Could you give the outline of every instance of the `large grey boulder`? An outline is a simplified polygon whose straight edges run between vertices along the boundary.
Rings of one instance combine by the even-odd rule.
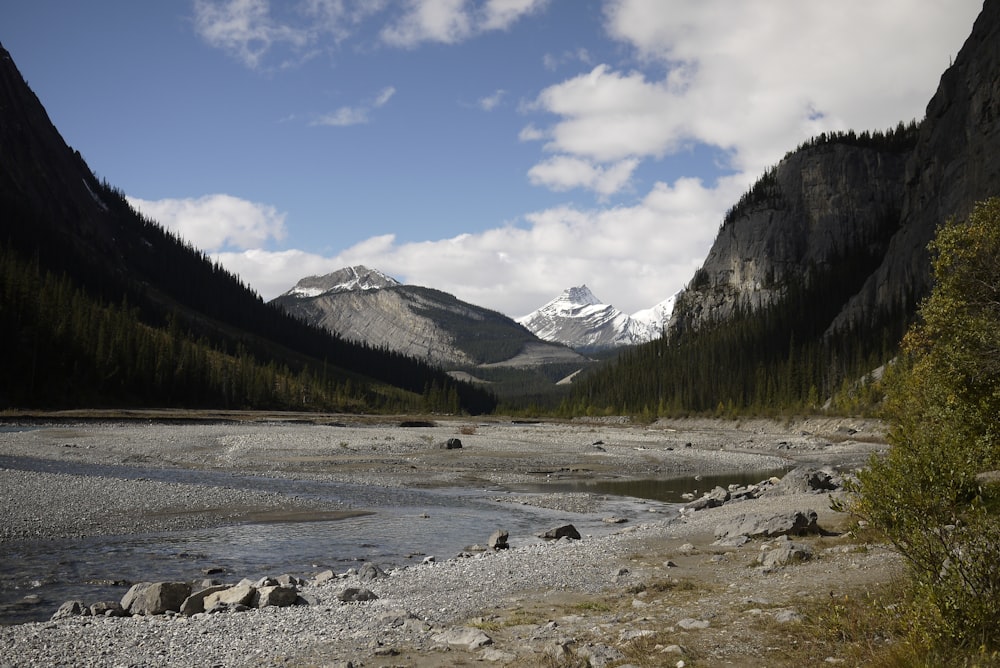
[[[204,607],[207,612],[215,608],[222,608],[234,606],[243,606],[252,607],[258,590],[250,583],[242,582],[240,584],[213,592],[204,598]]]
[[[121,606],[123,610],[132,615],[156,615],[163,614],[169,611],[179,612],[184,601],[191,593],[191,584],[179,582],[158,582],[156,583],[136,583],[124,596],[121,601]]]
[[[260,587],[257,591],[257,597],[255,601],[256,607],[261,608],[270,606],[283,607],[294,605],[298,598],[298,592],[297,587],[276,585]]]
[[[802,543],[793,542],[785,536],[771,549],[764,551],[759,555],[758,561],[766,571],[791,564],[810,560],[814,554],[811,547]]]
[[[211,585],[193,593],[185,599],[180,608],[180,613],[186,616],[190,616],[205,612],[205,599],[209,596],[216,593],[224,591],[229,588],[227,585]]]
[[[723,540],[737,536],[758,537],[773,537],[787,535],[802,535],[819,533],[820,529],[817,523],[818,515],[813,509],[804,511],[793,511],[772,515],[756,513],[737,515],[729,521],[719,525],[715,531],[716,538]]]

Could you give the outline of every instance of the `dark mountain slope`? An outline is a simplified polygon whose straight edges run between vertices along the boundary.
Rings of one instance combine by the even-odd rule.
[[[5,299],[18,299],[18,308],[0,303],[3,366],[0,399],[5,405],[75,405],[96,400],[106,405],[167,402],[182,406],[197,393],[201,405],[267,408],[287,407],[287,402],[275,406],[275,387],[298,377],[310,390],[302,392],[296,407],[334,409],[349,386],[353,409],[422,409],[420,397],[436,396],[435,403],[476,412],[490,411],[495,401],[481,390],[455,381],[431,367],[400,355],[348,342],[269,307],[240,280],[155,223],[135,214],[119,192],[95,178],[78,152],[71,151],[52,124],[40,102],[24,82],[9,53],[0,47],[0,239],[9,285],[15,281],[25,287],[5,292]],[[200,350],[205,376],[217,376],[215,390],[206,393],[162,392],[157,385],[164,373],[126,382],[139,368],[158,365],[138,358],[117,359],[114,369],[105,368],[109,359],[97,359],[98,327],[92,345],[67,358],[39,349],[39,341],[61,347],[74,340],[68,324],[84,325],[50,309],[65,307],[70,292],[88,317],[110,319],[130,333],[116,333],[116,340],[145,341],[143,351],[159,360],[159,367],[181,365],[178,351],[184,343]],[[42,363],[49,377],[41,393],[30,394],[22,376]],[[122,382],[104,382],[99,392],[87,391],[87,383],[110,376]],[[240,387],[264,387],[263,392],[234,392],[235,376],[245,379]],[[53,300],[40,305],[25,297],[30,292]],[[62,329],[53,332],[56,320]]]

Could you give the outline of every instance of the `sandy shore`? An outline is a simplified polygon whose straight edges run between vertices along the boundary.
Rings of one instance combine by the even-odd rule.
[[[770,574],[753,567],[762,546],[756,542],[740,548],[713,548],[715,527],[736,513],[813,509],[831,530],[842,524],[823,494],[775,495],[691,514],[682,519],[632,522],[607,535],[570,543],[538,544],[476,557],[397,569],[369,586],[380,598],[368,604],[340,604],[336,594],[355,583],[349,577],[303,588],[315,605],[226,615],[116,619],[84,618],[0,628],[0,665],[288,665],[441,666],[493,661],[501,665],[548,665],[557,654],[565,661],[589,655],[591,665],[622,665],[636,659],[625,653],[641,639],[656,636],[662,651],[634,665],[715,665],[718,659],[747,665],[766,657],[771,665],[782,665],[760,629],[760,618],[794,617],[796,601],[884,579],[894,560],[883,549],[859,549],[836,538],[821,538],[814,560]],[[667,421],[643,427],[607,422],[529,423],[435,419],[432,426],[401,426],[403,420],[381,421],[335,416],[309,419],[236,420],[184,423],[143,420],[53,424],[0,433],[0,482],[5,500],[0,537],[9,547],[21,540],[180,529],[256,521],[294,521],[349,511],[283,493],[150,480],[141,475],[144,466],[304,480],[333,480],[392,488],[460,486],[493,490],[568,479],[639,479],[785,468],[801,464],[854,468],[883,446],[878,423],[846,420],[716,422],[704,420]],[[605,511],[577,494],[531,494],[529,502],[586,514]],[[439,634],[472,625],[491,636],[491,646],[473,649],[448,644]],[[113,481],[100,475],[101,467],[116,467]],[[461,439],[462,449],[441,448],[451,438]],[[668,581],[693,583],[680,589],[661,586]],[[123,466],[137,470],[134,478],[120,476]],[[629,637],[628,629],[650,632]]]

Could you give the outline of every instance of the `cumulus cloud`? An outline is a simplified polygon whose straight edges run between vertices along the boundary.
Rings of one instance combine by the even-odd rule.
[[[696,179],[682,179],[672,184],[658,183],[635,206],[601,209],[564,206],[529,213],[520,222],[443,240],[399,243],[393,235],[376,236],[331,256],[295,251],[270,252],[257,250],[215,253],[213,257],[243,278],[268,300],[286,291],[304,276],[328,273],[349,265],[362,264],[379,269],[407,283],[432,287],[516,317],[532,311],[572,285],[586,283],[598,296],[630,314],[662,301],[688,281],[709,248],[725,208],[747,185],[731,177],[709,188]]]
[[[608,196],[618,192],[627,186],[639,162],[635,158],[622,160],[607,166],[598,165],[586,160],[569,156],[560,155],[548,159],[532,167],[527,175],[534,185],[543,185],[555,190],[563,191],[578,187],[591,189],[603,196]]]
[[[539,93],[534,106],[557,118],[545,132],[551,139],[546,148],[551,152],[588,160],[609,161],[656,158],[702,143],[725,150],[730,157],[732,169],[759,173],[800,142],[824,130],[883,129],[920,115],[948,61],[947,55],[931,45],[942,44],[942,35],[965,35],[979,0],[962,0],[962,12],[951,5],[925,4],[916,12],[908,0],[889,0],[877,3],[855,0],[838,3],[805,3],[633,0],[609,0],[604,7],[608,34],[633,48],[645,72],[601,64],[584,74],[550,86]]]
[[[286,215],[270,205],[253,202],[224,194],[213,194],[197,198],[149,200],[131,197],[127,198],[131,206],[148,218],[159,223],[196,247],[210,252],[226,248],[253,249],[264,245],[273,240],[279,241],[286,236],[285,221]]]

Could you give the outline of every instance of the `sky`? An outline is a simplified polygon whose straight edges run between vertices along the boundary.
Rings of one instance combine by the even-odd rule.
[[[206,252],[269,301],[303,278],[362,263],[410,284],[432,287],[513,317],[524,316],[573,286],[586,284],[598,298],[630,314],[651,307],[683,288],[706,257],[725,212],[762,173],[803,141],[826,130],[883,130],[922,116],[938,82],[970,32],[983,0],[361,0],[0,0],[0,40],[66,140],[98,176],[126,193],[134,207]]]

